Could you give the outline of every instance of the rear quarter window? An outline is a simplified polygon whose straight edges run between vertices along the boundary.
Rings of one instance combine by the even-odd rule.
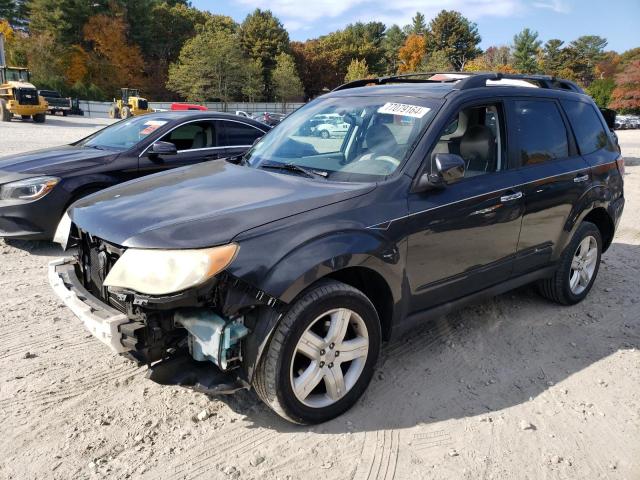
[[[562,105],[571,123],[578,145],[581,154],[586,155],[594,152],[603,148],[609,148],[611,143],[609,135],[601,121],[599,116],[591,104],[582,102],[567,100],[563,100]]]

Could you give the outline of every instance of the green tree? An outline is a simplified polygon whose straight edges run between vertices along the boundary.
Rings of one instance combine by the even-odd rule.
[[[242,87],[242,95],[250,102],[255,102],[261,100],[264,90],[262,73],[263,69],[260,60],[249,60],[246,67],[246,80]]]
[[[383,52],[383,59],[384,63],[383,68],[383,72],[390,75],[396,73],[398,69],[398,53],[400,49],[404,44],[407,36],[398,25],[394,24],[386,30],[381,45]]]
[[[426,33],[427,27],[424,14],[418,11],[412,19],[412,23],[410,27],[410,33],[413,34],[422,35]]]
[[[239,37],[241,45],[251,58],[261,62],[265,98],[271,98],[273,91],[272,72],[276,65],[276,59],[278,55],[289,51],[289,37],[281,22],[268,10],[257,9],[247,16],[240,26]]]
[[[582,36],[571,42],[569,46],[571,47],[575,55],[574,62],[574,73],[580,83],[587,86],[595,79],[596,73],[596,65],[605,58],[604,49],[607,44],[607,40],[601,37],[593,35]]]
[[[449,60],[447,53],[443,51],[436,51],[425,54],[420,65],[419,70],[426,72],[442,72],[451,71],[454,69]]]
[[[586,88],[586,92],[591,96],[599,107],[604,108],[608,107],[609,103],[610,103],[612,94],[615,87],[615,81],[610,78],[605,79],[599,79],[594,81]]]
[[[562,47],[564,43],[562,40],[556,39],[550,39],[545,43],[541,53],[540,66],[544,73],[552,75],[557,75],[562,70],[565,59]]]
[[[365,60],[353,59],[349,65],[345,77],[344,82],[350,82],[356,80],[369,78],[371,76],[369,72],[368,66]]]
[[[273,79],[274,91],[276,98],[285,103],[289,100],[303,96],[303,88],[302,83],[297,72],[294,60],[292,56],[286,53],[280,53],[276,59],[276,65],[273,71]]]
[[[29,13],[29,21],[28,28],[31,33],[51,35],[56,41],[63,46],[82,43],[83,39],[83,27],[90,17],[99,14],[105,14],[111,12],[108,0],[87,1],[83,0],[29,0],[27,6]],[[121,6],[114,2],[111,6],[117,9]]]
[[[481,40],[476,24],[470,21],[460,13],[456,11],[451,11],[443,10],[430,22],[427,34],[427,51],[439,51],[444,52],[449,62],[456,70],[462,71],[467,61],[474,59],[482,53],[478,46]]]
[[[225,30],[206,28],[201,29],[195,37],[185,42],[177,61],[170,65],[167,86],[171,90],[177,92],[189,101],[196,101],[200,102],[212,100],[230,101],[241,96],[248,69],[248,61],[238,41],[237,36]]]
[[[514,36],[513,43],[514,68],[520,72],[525,73],[534,73],[538,71],[539,67],[536,56],[541,45],[541,41],[538,38],[538,33],[527,28],[526,28]]]

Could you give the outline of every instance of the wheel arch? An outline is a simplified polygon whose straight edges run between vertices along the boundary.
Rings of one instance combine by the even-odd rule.
[[[587,213],[581,221],[588,221],[596,225],[600,232],[603,241],[602,252],[605,252],[610,246],[614,237],[615,229],[614,221],[604,207],[596,207]]]

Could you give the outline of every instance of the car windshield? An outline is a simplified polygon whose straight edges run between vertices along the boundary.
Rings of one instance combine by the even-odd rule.
[[[81,141],[76,145],[101,149],[127,150],[135,145],[152,133],[167,124],[169,120],[165,118],[143,116],[139,116],[118,122],[110,126],[103,129],[89,137]]]
[[[339,181],[359,182],[380,180],[394,173],[410,153],[427,124],[431,121],[440,104],[436,100],[408,97],[353,96],[320,98],[300,109],[286,118],[250,150],[243,159],[253,168],[276,168],[293,173],[305,170],[314,176]]]

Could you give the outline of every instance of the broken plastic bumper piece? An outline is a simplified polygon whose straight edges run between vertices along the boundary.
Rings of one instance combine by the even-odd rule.
[[[75,267],[76,261],[72,256],[55,260],[50,262],[48,274],[50,284],[56,294],[75,315],[83,322],[85,326],[95,337],[108,346],[116,353],[123,353],[132,349],[122,344],[122,336],[118,326],[129,322],[127,316],[96,298],[84,288],[76,274]]]

